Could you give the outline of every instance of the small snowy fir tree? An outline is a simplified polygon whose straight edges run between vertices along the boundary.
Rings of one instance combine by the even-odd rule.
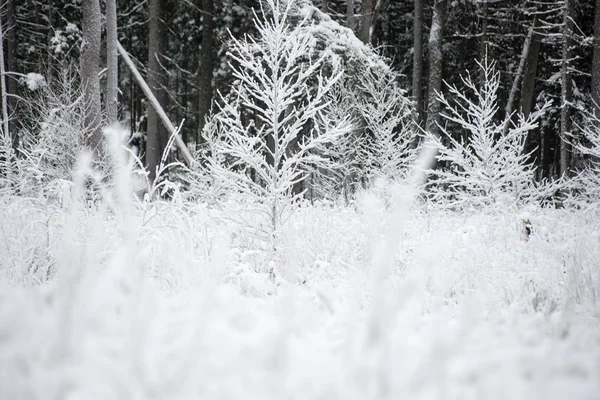
[[[574,149],[579,152],[586,158],[584,167],[574,176],[568,181],[567,186],[571,193],[565,193],[566,197],[565,201],[568,205],[572,205],[579,208],[597,207],[600,199],[600,118],[592,113],[585,113],[585,118],[584,123],[580,128],[581,134],[578,141],[574,144]]]
[[[398,86],[395,73],[391,69],[384,70],[367,68],[360,75],[360,88],[362,92],[359,102],[359,112],[365,124],[367,146],[363,147],[362,157],[368,179],[372,183],[378,180],[389,183],[397,181],[404,178],[410,164],[411,143],[416,139],[416,132],[412,123],[412,106],[404,91]]]
[[[267,0],[262,7],[262,18],[255,14],[256,37],[247,36],[241,40],[233,39],[230,52],[231,66],[236,80],[228,97],[222,99],[219,111],[214,117],[223,135],[215,144],[215,151],[224,157],[227,161],[212,164],[214,178],[226,182],[226,186],[241,194],[251,204],[258,204],[262,214],[269,218],[262,225],[262,231],[274,240],[293,202],[303,195],[302,183],[311,169],[328,167],[327,146],[349,130],[343,121],[334,124],[327,116],[327,94],[342,75],[335,63],[330,63],[334,68],[324,68],[326,54],[313,60],[310,44],[313,38],[300,29],[307,19],[291,22],[294,10],[294,2],[281,2],[277,0]]]
[[[447,111],[442,117],[457,128],[456,134],[460,134],[458,139],[447,130],[447,126],[441,126],[442,138],[427,132],[428,139],[438,147],[438,169],[431,173],[437,178],[431,182],[431,196],[436,200],[441,200],[441,204],[452,207],[477,207],[493,205],[515,205],[530,198],[536,194],[534,183],[534,168],[529,155],[524,151],[526,138],[529,132],[538,126],[538,120],[546,107],[533,113],[526,119],[521,115],[510,115],[498,120],[497,92],[499,85],[499,73],[495,71],[494,64],[486,59],[480,66],[484,80],[479,88],[468,75],[462,78],[464,85],[473,94],[472,98],[454,86],[449,86],[449,94],[456,99],[456,105],[451,105],[445,96],[440,95],[440,100]]]

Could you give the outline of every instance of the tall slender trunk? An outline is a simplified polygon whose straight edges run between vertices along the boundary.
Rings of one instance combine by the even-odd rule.
[[[600,0],[595,0],[594,37],[593,59],[592,66],[592,97],[594,104],[594,112],[596,117],[600,119]]]
[[[485,58],[487,54],[488,32],[488,3],[487,1],[482,4],[481,9],[481,33],[479,45],[479,56],[478,58],[480,63],[483,63]],[[485,79],[485,74],[483,69],[480,69],[479,78],[479,82],[481,86]]]
[[[527,59],[530,52],[531,46],[533,40],[535,21],[534,23],[529,29],[522,50],[517,69],[514,76],[505,111],[506,118],[513,118],[514,104],[521,85],[521,80],[523,76]],[[504,133],[506,133],[510,127],[510,122],[504,125]]]
[[[560,157],[560,175],[563,176],[568,173],[570,166],[570,161],[571,151],[568,137],[571,126],[571,119],[570,106],[572,98],[572,91],[571,76],[569,70],[569,64],[572,52],[571,51],[572,42],[571,39],[573,30],[572,7],[572,0],[564,0],[564,15],[563,38],[562,60],[561,79],[561,104]]]
[[[15,0],[8,0],[6,4],[6,19],[7,23],[3,27],[5,35],[6,47],[5,58],[6,72],[17,72],[17,28],[16,19]],[[12,137],[12,144],[15,151],[18,146],[18,138],[17,127],[15,118],[10,118],[16,110],[17,102],[16,96],[18,88],[18,83],[17,79],[9,74],[5,77],[7,85],[7,100],[9,120],[9,131]]]
[[[116,0],[106,0],[106,15],[107,47],[107,93],[106,100],[107,122],[110,124],[117,122],[118,116],[118,60],[117,37],[117,23]]]
[[[447,0],[435,0],[429,39],[429,70],[428,93],[428,105],[427,112],[426,129],[437,137],[441,135],[439,125],[441,121],[440,110],[441,112],[441,104],[438,97],[442,87],[442,56],[443,34],[445,16]]]
[[[99,74],[100,71],[99,64],[101,41],[101,15],[100,11],[99,0],[82,0],[83,22],[82,21],[83,32],[83,43],[81,55],[80,68],[83,90],[83,98],[85,109],[85,117],[86,145],[98,156],[101,150],[101,127],[102,119]]]
[[[362,15],[360,25],[358,32],[358,37],[363,43],[367,44],[371,44],[371,31],[373,22],[374,2],[376,0],[363,0]]]
[[[412,85],[413,99],[415,103],[416,111],[416,121],[418,125],[422,125],[423,119],[423,110],[424,112],[422,79],[423,69],[423,0],[415,0],[414,11],[414,35],[413,58],[413,78]]]
[[[537,19],[534,22],[534,29],[532,39],[526,60],[523,75],[523,79],[521,91],[520,106],[520,111],[526,119],[530,114],[533,108],[535,95],[535,85],[537,77],[537,71],[541,42],[541,35],[536,30],[538,26]]]
[[[528,118],[534,106],[536,78],[537,78],[537,70],[539,55],[541,44],[541,35],[536,30],[538,26],[536,18],[533,25],[534,29],[533,35],[529,50],[526,58],[522,82],[519,109],[524,118]],[[527,138],[525,152],[535,152],[535,157],[538,164],[542,159],[542,131],[539,127],[536,131],[530,133]]]
[[[4,48],[4,33],[2,21],[2,16],[0,12],[0,82],[1,112],[2,123],[1,128],[3,136],[8,140],[10,140],[10,136],[8,118],[8,103],[7,98],[6,75],[5,71]]]
[[[212,81],[214,66],[213,48],[214,26],[214,0],[202,0],[202,7],[203,11],[202,22],[202,38],[200,56],[200,62],[198,78],[198,97],[199,125],[200,132],[202,131],[206,118],[210,112],[213,96]]]
[[[166,30],[164,26],[163,17],[163,0],[148,0],[148,11],[149,15],[148,30],[148,54],[147,75],[146,79],[148,84],[159,103],[164,107],[167,99],[165,88],[165,73],[162,68],[159,58],[164,51]],[[149,105],[147,107],[147,129],[146,152],[146,163],[148,164],[150,180],[153,180],[156,176],[156,171],[160,164],[162,155],[167,143],[169,134],[161,122],[158,114],[154,108]]]
[[[355,4],[354,0],[346,0],[346,21],[347,27],[351,29],[352,31],[356,31],[355,20]]]
[[[55,69],[54,64],[55,56],[52,51],[47,51],[46,68],[46,78],[48,86],[52,87],[53,85]],[[48,43],[51,43],[54,33],[53,29],[54,21],[54,0],[48,0],[47,28],[47,37]]]

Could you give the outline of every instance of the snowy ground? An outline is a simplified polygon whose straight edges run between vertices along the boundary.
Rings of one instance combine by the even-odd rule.
[[[217,211],[202,205],[166,203],[136,206],[131,218],[99,207],[93,210],[6,197],[0,200],[0,399],[374,399],[599,399],[600,393],[600,218],[597,214],[561,210],[529,211],[529,215],[510,213],[474,213],[463,215],[420,209],[387,208],[371,198],[350,207],[319,205],[301,208],[291,219],[281,236],[281,247],[276,253],[258,250],[256,239]],[[527,217],[535,227],[527,241],[521,222]],[[274,268],[277,278],[271,280],[268,269]]]

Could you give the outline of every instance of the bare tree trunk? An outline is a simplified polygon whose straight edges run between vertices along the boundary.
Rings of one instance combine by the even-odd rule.
[[[6,75],[5,71],[4,48],[4,33],[1,12],[0,15],[0,89],[2,115],[1,114],[2,122],[2,133],[5,138],[10,140],[10,136],[8,118],[8,103],[7,98]]]
[[[7,25],[4,26],[5,36],[6,43],[7,43],[5,56],[6,64],[6,70],[9,72],[17,72],[17,29],[15,5],[15,0],[9,0],[6,4]],[[18,86],[18,80],[9,75],[6,77],[7,83],[8,109],[9,117],[16,111],[17,101],[16,97]],[[16,122],[14,118],[9,118],[9,133],[11,131],[13,148],[16,150],[18,146],[18,135],[16,127]]]
[[[116,0],[106,0],[106,19],[107,41],[107,96],[106,100],[107,122],[110,124],[117,122],[118,116],[118,61],[117,38],[117,25]]]
[[[528,118],[532,111],[534,104],[538,62],[541,43],[541,35],[536,30],[538,26],[536,17],[533,24],[534,30],[533,35],[528,54],[526,60],[523,75],[520,99],[519,109],[524,118]],[[535,152],[536,156],[536,161],[540,167],[541,165],[543,148],[542,147],[543,142],[542,128],[530,133],[527,138],[525,152]]]
[[[573,30],[572,7],[572,0],[565,0],[564,9],[563,44],[562,55],[561,84],[561,106],[560,159],[560,175],[563,176],[568,173],[570,166],[570,153],[571,151],[568,136],[570,131],[571,123],[570,105],[572,96],[572,91],[571,76],[569,70],[569,64],[571,56],[571,49],[572,43],[571,39]]]
[[[488,3],[486,0],[482,5],[482,13],[481,20],[482,18],[481,29],[481,35],[479,45],[479,62],[482,64],[487,54],[488,30]],[[485,77],[483,69],[480,69],[479,80],[480,85],[483,84]]]
[[[198,95],[199,129],[201,134],[205,122],[205,119],[210,112],[213,97],[212,82],[214,66],[213,47],[214,25],[214,0],[202,0],[202,8],[204,12],[202,18],[202,39],[200,55],[200,62],[198,78]]]
[[[514,110],[514,104],[521,85],[521,80],[524,73],[526,61],[530,52],[531,44],[533,39],[535,22],[529,29],[528,34],[525,40],[517,69],[515,73],[512,86],[510,91],[505,110],[505,116],[512,119],[512,115]],[[504,133],[506,133],[510,127],[510,122],[504,125]]]
[[[347,27],[351,29],[352,31],[356,32],[355,11],[355,5],[354,0],[346,0],[346,21]]]
[[[540,34],[536,32],[537,26],[537,18],[534,22],[534,30],[532,39],[526,61],[523,75],[523,79],[521,91],[520,106],[520,111],[526,119],[530,114],[533,108],[535,95],[535,85],[537,77],[537,71],[539,55],[541,43],[541,38]]]
[[[422,78],[423,70],[423,0],[415,0],[414,13],[414,35],[413,58],[413,80],[412,85],[413,99],[415,103],[416,111],[416,121],[419,126],[421,126],[423,121],[423,114],[424,110]]]
[[[593,51],[592,74],[592,97],[594,104],[594,110],[596,117],[600,118],[600,0],[596,0],[595,3],[594,35],[594,47]]]
[[[86,145],[98,156],[101,150],[101,127],[102,119],[99,74],[100,70],[99,65],[99,61],[101,42],[101,15],[100,11],[99,0],[82,0],[83,22],[82,21],[83,34],[83,43],[81,55],[80,68],[83,90],[83,97],[85,108]]]
[[[47,37],[48,43],[51,43],[52,39],[54,35],[54,0],[48,0],[47,25]],[[46,67],[46,78],[47,84],[51,87],[53,86],[55,70],[54,64],[55,58],[55,54],[50,51],[47,52]]]
[[[159,58],[164,51],[164,42],[166,31],[163,21],[163,0],[148,0],[149,19],[148,28],[149,39],[148,50],[147,81],[159,104],[165,105],[167,98],[165,88],[165,74],[160,64]],[[161,123],[159,116],[153,107],[147,107],[147,130],[146,153],[146,160],[149,170],[150,179],[153,180],[156,176],[156,170],[160,165],[162,155],[168,141],[168,133]]]
[[[367,44],[371,44],[371,31],[373,23],[374,1],[376,0],[363,0],[362,15],[360,25],[358,32],[358,37],[363,43]]]
[[[429,39],[429,72],[428,95],[428,102],[426,126],[427,130],[438,137],[441,135],[439,124],[441,121],[440,110],[441,112],[441,104],[438,97],[442,87],[442,56],[443,34],[445,14],[447,4],[446,0],[435,0]]]

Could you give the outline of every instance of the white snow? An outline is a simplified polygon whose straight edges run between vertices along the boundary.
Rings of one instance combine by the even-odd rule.
[[[78,207],[74,201],[68,210],[29,199],[1,198],[0,212],[0,398],[126,398],[363,399],[367,398],[456,399],[596,399],[600,389],[600,251],[597,232],[600,227],[599,216],[563,210],[527,210],[534,232],[525,242],[515,213],[456,214],[411,206],[388,207],[373,194],[349,207],[321,204],[302,206],[281,232],[282,247],[276,251],[260,250],[251,234],[234,224],[216,208],[184,202],[137,204],[127,218],[101,204],[92,209]],[[268,268],[275,265],[276,278],[269,277]]]
[[[46,83],[44,76],[38,73],[34,73],[30,72],[32,73],[27,73],[22,79],[22,84],[26,85],[30,91],[34,91],[45,85]]]

